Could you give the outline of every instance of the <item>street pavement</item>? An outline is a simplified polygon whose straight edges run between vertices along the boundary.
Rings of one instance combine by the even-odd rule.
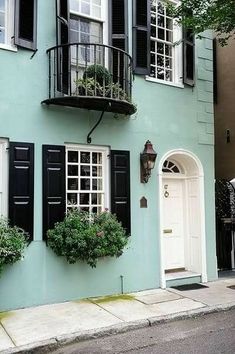
[[[165,290],[161,289],[148,290],[122,296],[114,296],[103,298],[93,298],[35,307],[0,313],[0,354],[19,353],[42,353],[54,350],[65,344],[69,344],[74,342],[112,334],[120,333],[135,329],[153,326],[158,323],[216,312],[235,308],[235,277],[230,277],[207,283],[207,287],[202,289],[182,291],[171,288]]]
[[[124,353],[129,354],[217,354],[235,354],[235,310],[231,310],[226,312],[206,315],[202,317],[184,320],[180,320],[132,331],[127,333],[114,335],[106,337],[73,344],[52,352],[54,354],[120,354]]]

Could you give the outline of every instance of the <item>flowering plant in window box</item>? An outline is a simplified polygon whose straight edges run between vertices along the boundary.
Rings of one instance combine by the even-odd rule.
[[[118,257],[122,255],[124,247],[127,245],[128,241],[127,234],[121,224],[117,221],[116,216],[106,211],[97,215],[75,209],[68,212],[63,221],[55,224],[54,229],[48,230],[47,234],[48,238],[48,244],[56,254],[56,255],[65,257],[69,264],[73,264],[80,260],[85,262],[92,267],[96,267],[99,258],[109,256],[114,257],[114,256]]]
[[[12,264],[19,260],[23,257],[23,253],[25,248],[27,244],[27,235],[24,230],[16,226],[11,227],[6,219],[0,217],[0,275],[4,266],[8,264]]]

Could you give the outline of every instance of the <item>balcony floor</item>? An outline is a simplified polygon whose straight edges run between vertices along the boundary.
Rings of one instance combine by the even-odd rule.
[[[47,100],[42,101],[42,104],[53,105],[66,106],[84,109],[109,112],[120,114],[131,115],[136,112],[136,107],[132,103],[122,100],[114,99],[105,97],[83,96],[63,96],[65,97],[60,97],[45,99]]]

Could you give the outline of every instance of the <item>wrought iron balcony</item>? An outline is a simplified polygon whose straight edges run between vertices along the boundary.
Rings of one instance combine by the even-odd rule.
[[[49,61],[49,91],[48,98],[41,103],[74,107],[92,110],[104,111],[129,115],[135,113],[136,109],[132,102],[132,59],[130,55],[124,51],[114,47],[101,44],[85,43],[73,43],[69,44],[56,46],[47,50]]]

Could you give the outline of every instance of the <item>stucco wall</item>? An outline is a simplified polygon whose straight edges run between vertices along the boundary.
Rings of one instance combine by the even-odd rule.
[[[98,118],[100,113],[69,108],[41,106],[40,102],[47,97],[47,60],[46,49],[55,44],[55,31],[53,17],[54,11],[53,2],[38,1],[38,51],[32,60],[30,51],[19,49],[17,53],[1,50],[0,61],[1,70],[0,81],[1,98],[0,113],[0,137],[6,137],[13,141],[33,142],[35,146],[35,174],[34,241],[29,246],[23,260],[12,266],[6,268],[0,280],[0,310],[15,308],[98,295],[117,293],[121,291],[120,275],[124,275],[124,292],[159,287],[160,283],[159,230],[159,201],[157,171],[156,167],[148,184],[141,184],[139,174],[139,155],[147,139],[151,140],[158,154],[157,163],[168,150],[183,148],[196,154],[203,165],[205,177],[206,237],[208,278],[212,280],[216,278],[214,211],[213,113],[212,100],[212,50],[210,34],[206,33],[202,40],[198,40],[196,46],[197,67],[196,71],[197,81],[195,88],[179,88],[145,81],[143,77],[134,77],[133,98],[138,106],[138,112],[130,118],[105,114],[104,119],[92,136],[92,143],[96,145],[107,145],[114,149],[130,150],[131,166],[131,212],[132,234],[129,247],[120,259],[105,259],[100,261],[96,269],[92,269],[84,264],[68,265],[65,260],[55,256],[42,240],[42,144],[63,144],[67,142],[85,144],[87,134]],[[139,201],[143,195],[148,199],[148,209],[140,209]]]

